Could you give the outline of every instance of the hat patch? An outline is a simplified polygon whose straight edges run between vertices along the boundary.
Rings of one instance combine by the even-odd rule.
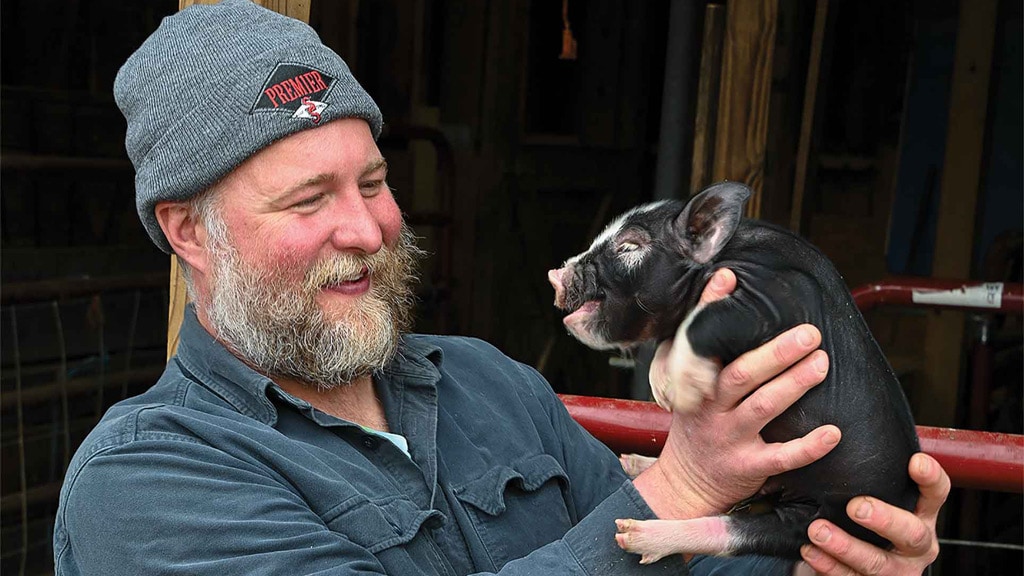
[[[291,111],[293,118],[309,118],[315,123],[319,123],[320,117],[327,105],[323,100],[335,81],[334,77],[315,69],[302,65],[281,63],[276,66],[266,81],[250,113],[261,111]]]
[[[310,118],[314,124],[319,124],[322,112],[327,108],[328,104],[324,102],[314,101],[307,96],[301,98],[301,105],[292,116],[292,118]]]

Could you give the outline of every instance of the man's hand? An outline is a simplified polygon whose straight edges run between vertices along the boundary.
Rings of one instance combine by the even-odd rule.
[[[860,574],[883,575],[920,575],[937,557],[939,548],[935,526],[938,512],[950,491],[950,478],[932,457],[918,452],[910,461],[909,472],[912,479],[918,483],[921,495],[914,513],[889,505],[874,498],[862,496],[851,499],[847,507],[847,513],[854,521],[893,542],[894,550],[886,551],[852,537],[832,523],[822,519],[813,522],[807,531],[813,545],[805,545],[801,550],[802,557],[817,573],[830,576]]]
[[[663,519],[693,518],[723,513],[732,505],[755,494],[767,477],[804,466],[821,458],[839,443],[840,429],[831,425],[819,427],[805,436],[785,443],[766,444],[759,434],[760,429],[795,402],[809,389],[823,381],[828,369],[828,356],[818,348],[822,337],[814,326],[804,325],[790,330],[758,348],[741,356],[723,369],[717,378],[715,395],[693,413],[674,417],[666,445],[657,462],[637,477],[634,483],[656,514]],[[701,302],[706,303],[725,297],[735,289],[736,277],[730,270],[719,270],[703,293]],[[651,371],[665,372],[670,341],[659,346]]]

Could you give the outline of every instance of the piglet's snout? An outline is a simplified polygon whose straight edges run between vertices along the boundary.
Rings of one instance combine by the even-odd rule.
[[[555,291],[555,296],[554,305],[558,308],[563,309],[565,305],[565,289],[564,278],[566,274],[572,274],[567,268],[560,268],[560,269],[548,271],[548,279]]]

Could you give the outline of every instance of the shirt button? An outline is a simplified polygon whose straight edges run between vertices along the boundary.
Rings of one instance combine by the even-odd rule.
[[[379,448],[380,442],[379,438],[371,435],[365,435],[363,438],[363,444],[368,450],[375,451]]]

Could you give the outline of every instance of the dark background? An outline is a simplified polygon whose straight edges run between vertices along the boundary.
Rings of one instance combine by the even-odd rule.
[[[563,3],[556,0],[313,0],[310,19],[326,43],[342,55],[381,108],[388,126],[381,142],[400,204],[433,256],[424,265],[417,330],[480,336],[519,360],[539,368],[559,392],[628,398],[633,371],[610,364],[608,354],[587,350],[564,333],[544,272],[587,246],[590,238],[615,213],[651,198],[658,155],[670,1],[569,0],[569,16],[579,49],[578,60],[560,60]],[[133,171],[123,149],[125,123],[112,100],[112,81],[121,63],[177,4],[177,0],[4,0],[0,7],[2,66],[0,70],[0,268],[2,368],[2,528],[0,572],[52,572],[50,533],[59,485],[69,456],[108,404],[151,385],[165,360],[169,259],[149,242],[134,211]],[[833,259],[851,288],[893,275],[931,276],[948,123],[960,4],[954,0],[834,1],[826,54],[827,81],[818,89],[822,108],[801,230]],[[972,247],[971,279],[1021,282],[1022,154],[1021,2],[1001,0],[996,24],[975,225],[958,240]],[[788,226],[815,2],[779,0],[761,217]],[[970,353],[939,393],[927,377],[927,333],[934,311],[880,308],[867,318],[904,384],[920,424],[968,427],[964,406],[970,393]],[[995,345],[992,393],[980,428],[1021,434],[1021,319],[971,316],[966,321],[964,349],[973,346],[984,323]],[[956,492],[943,515],[942,536],[1022,544],[1020,496]],[[1021,574],[1021,553],[946,545],[936,573]],[[946,412],[932,408],[935,394],[948,395]],[[690,58],[699,60],[699,33]]]

